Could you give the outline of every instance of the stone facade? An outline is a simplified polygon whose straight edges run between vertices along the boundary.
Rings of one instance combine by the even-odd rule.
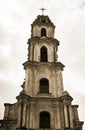
[[[58,40],[54,38],[54,31],[55,27],[53,23],[51,21],[48,16],[40,15],[39,15],[32,24],[31,27],[31,37],[28,41],[28,60],[23,64],[26,74],[25,80],[22,85],[22,89],[23,89],[19,96],[15,97],[17,98],[17,102],[14,104],[5,103],[5,111],[3,120],[0,120],[0,130],[28,130],[32,129],[37,130],[82,130],[82,128],[83,122],[80,121],[78,115],[78,110],[77,112],[78,105],[72,105],[72,101],[73,99],[66,90],[64,92],[62,73],[64,66],[61,62],[58,62],[58,57],[57,53],[59,44]]]

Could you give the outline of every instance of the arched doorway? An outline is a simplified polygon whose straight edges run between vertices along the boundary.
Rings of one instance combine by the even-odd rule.
[[[41,37],[45,36],[46,38],[46,30],[47,29],[43,28],[41,30]]]
[[[41,55],[40,53],[41,59],[40,57],[41,61],[46,62],[47,62],[47,48],[44,46],[43,46],[40,51]]]
[[[40,128],[50,128],[50,113],[46,112],[41,112],[40,115],[39,119],[40,117],[39,121],[40,120],[39,126],[40,124]]]
[[[40,93],[49,93],[49,80],[45,78],[42,78],[40,81]]]

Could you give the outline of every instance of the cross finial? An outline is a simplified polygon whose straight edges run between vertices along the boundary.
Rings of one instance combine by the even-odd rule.
[[[40,10],[42,11],[42,15],[44,15],[44,12],[46,9],[42,7]]]

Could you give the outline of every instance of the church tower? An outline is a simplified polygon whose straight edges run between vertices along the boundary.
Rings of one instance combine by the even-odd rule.
[[[58,62],[58,57],[57,53],[58,51],[59,41],[58,40],[54,38],[55,26],[47,15],[42,14],[42,15],[37,16],[37,17],[33,22],[31,26],[31,37],[28,41],[28,57],[27,61],[23,64],[25,71],[26,75],[25,80],[22,85],[22,89],[23,89],[19,96],[15,97],[17,98],[17,102],[13,104],[6,103],[5,106],[5,111],[3,120],[0,120],[0,130],[32,130],[30,129],[37,130],[82,130],[82,126],[83,124],[84,123],[79,120],[78,111],[77,112],[78,105],[72,105],[72,101],[73,99],[66,90],[64,92],[62,72],[64,67],[64,65],[60,62]]]

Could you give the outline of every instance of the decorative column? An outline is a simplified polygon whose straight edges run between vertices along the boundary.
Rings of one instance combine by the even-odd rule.
[[[60,108],[59,103],[57,103],[56,112],[57,116],[56,117],[56,126],[57,128],[55,129],[61,129],[61,125],[60,112]]]
[[[26,104],[23,105],[23,109],[22,120],[23,118],[22,122],[22,126],[26,126]]]
[[[77,110],[78,106],[79,105],[72,105],[74,114],[74,119],[75,121],[79,121],[78,112]]]
[[[73,128],[73,118],[74,120],[73,116],[73,112],[72,107],[73,106],[69,105],[69,112],[70,124],[70,128]]]
[[[31,102],[30,109],[30,121],[29,125],[30,123],[30,128],[34,129],[35,127],[35,119],[36,121],[35,116],[35,102]]]
[[[18,127],[21,127],[21,112],[22,114],[21,110],[22,112],[21,102],[19,102],[18,106],[19,104],[18,111]]]
[[[19,100],[19,104],[18,115],[18,128],[15,129],[17,130],[27,130],[26,126],[25,128],[26,122],[26,103],[24,98],[23,95],[21,95],[16,98]]]
[[[30,115],[30,104],[28,102],[26,112],[26,127],[29,128],[29,121],[30,117],[29,119]]]
[[[56,124],[57,120],[56,117],[57,119],[56,108],[56,102],[53,102],[54,115],[55,115],[54,120],[54,124],[52,123],[54,128],[57,128]]]
[[[68,128],[69,128],[68,117],[67,106],[68,105],[64,104],[64,113],[65,123],[65,127]]]

